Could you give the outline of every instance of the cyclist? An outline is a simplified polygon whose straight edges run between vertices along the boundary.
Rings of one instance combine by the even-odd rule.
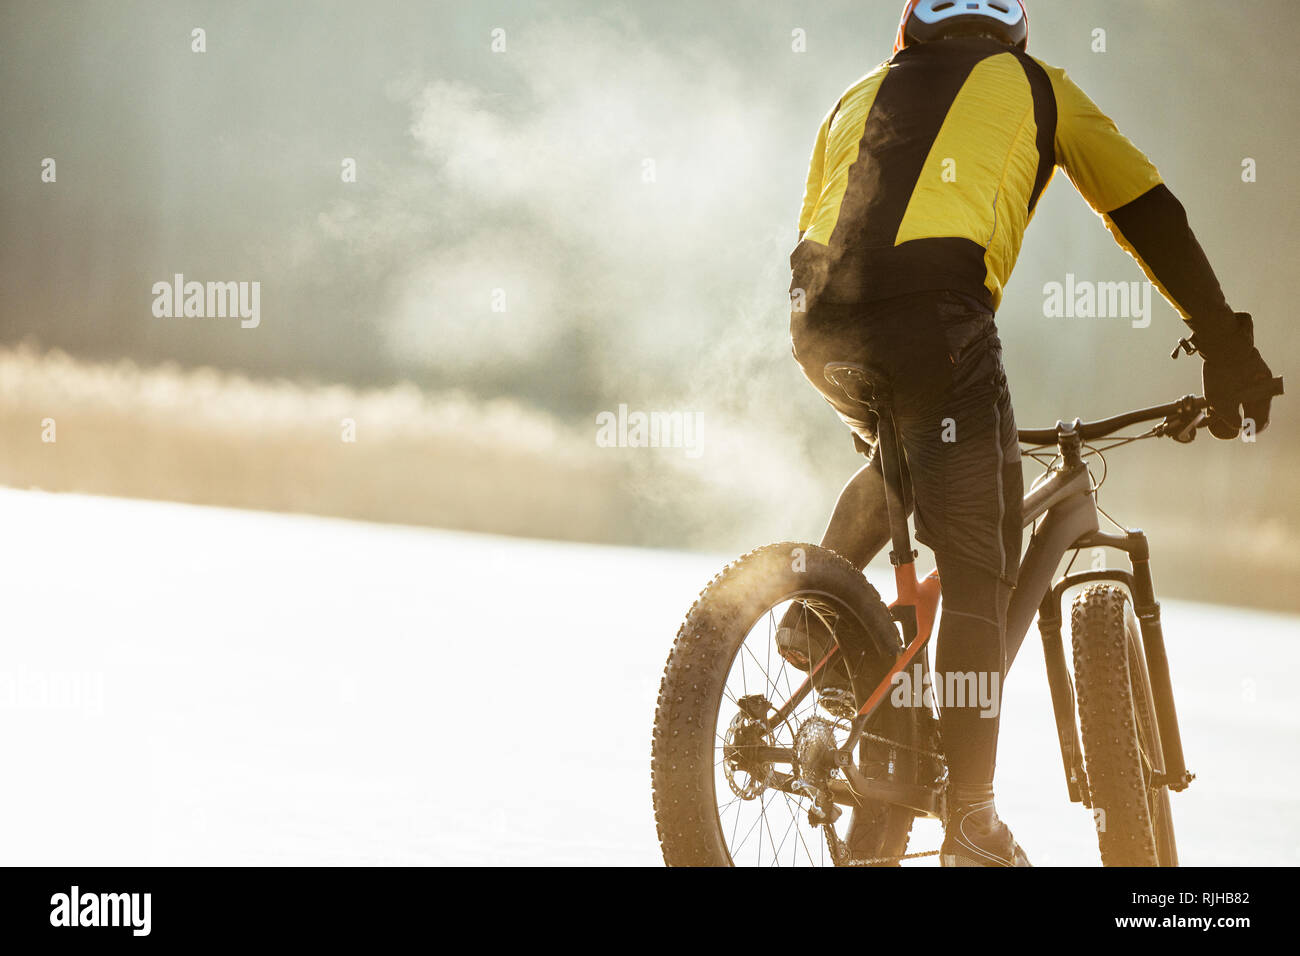
[[[1243,390],[1272,375],[1254,346],[1251,316],[1233,313],[1180,205],[1153,165],[1063,71],[1027,55],[1028,19],[1022,0],[909,0],[903,13],[893,57],[849,88],[826,116],[816,137],[793,255],[791,338],[795,357],[807,377],[852,430],[857,448],[871,459],[876,441],[870,421],[823,373],[830,362],[856,362],[892,383],[894,411],[910,476],[908,509],[915,509],[916,537],[934,550],[943,586],[943,607],[937,640],[936,676],[995,675],[998,695],[1005,672],[1005,619],[1021,556],[1023,483],[1017,434],[994,316],[1039,199],[1058,165],[1191,328],[1193,344],[1204,358],[1204,389],[1212,407],[1211,433],[1226,440],[1240,433]],[[950,866],[1028,866],[1028,859],[994,809],[993,786],[998,720],[972,701],[941,701],[941,731],[949,765],[948,811],[940,863]],[[855,475],[842,491],[822,543],[862,568],[887,542],[882,473],[876,458]],[[823,625],[795,604],[776,637],[783,656],[805,670],[831,646]],[[1257,431],[1268,425],[1269,399],[1243,406]]]

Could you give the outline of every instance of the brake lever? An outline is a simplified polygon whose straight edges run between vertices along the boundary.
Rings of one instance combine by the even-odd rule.
[[[1182,443],[1192,443],[1200,429],[1209,426],[1209,416],[1205,410],[1200,410],[1188,424],[1179,432],[1171,436],[1176,441]]]
[[[1155,434],[1160,437],[1169,437],[1180,443],[1191,443],[1196,437],[1198,430],[1208,425],[1208,415],[1204,409],[1196,411],[1190,418],[1185,414],[1169,415],[1155,430]]]

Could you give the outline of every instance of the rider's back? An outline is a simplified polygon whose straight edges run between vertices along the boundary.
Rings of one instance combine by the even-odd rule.
[[[1156,168],[1064,73],[1015,48],[989,38],[967,37],[910,46],[848,89],[822,123],[814,150],[799,223],[801,240],[792,257],[795,288],[804,290],[808,303],[860,304],[914,292],[944,289],[966,293],[996,312],[1038,201],[1056,166],[1063,167],[1084,197],[1150,273],[1153,267],[1139,242],[1126,240],[1127,218],[1155,218],[1164,234],[1186,229],[1181,207],[1164,186]],[[1217,287],[1190,289],[1184,312],[1227,310]]]

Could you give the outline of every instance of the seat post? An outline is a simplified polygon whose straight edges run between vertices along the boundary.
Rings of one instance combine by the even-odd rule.
[[[886,511],[892,546],[890,561],[895,570],[898,593],[896,616],[903,622],[906,639],[910,641],[918,632],[917,608],[920,598],[915,566],[916,552],[912,546],[905,503],[903,461],[892,405],[892,393],[887,376],[853,363],[827,363],[824,373],[828,381],[837,386],[851,401],[876,418],[877,450],[884,482]]]
[[[886,508],[892,543],[890,562],[894,568],[898,598],[894,611],[894,617],[902,623],[905,641],[910,642],[918,633],[919,584],[915,568],[917,553],[912,546],[903,490],[902,454],[900,448],[889,393],[877,391],[876,398],[871,404],[877,418],[878,447],[884,480]]]
[[[902,459],[889,393],[877,391],[876,397],[870,404],[877,417],[878,453],[881,457],[882,472],[884,477],[886,503],[892,546],[890,557],[891,564],[896,568],[913,563],[918,553],[912,547],[904,497]]]

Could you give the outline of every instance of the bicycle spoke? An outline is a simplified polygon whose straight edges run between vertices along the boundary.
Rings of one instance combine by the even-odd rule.
[[[760,817],[751,824],[749,829],[739,843],[732,852],[733,858],[744,846],[747,843],[750,836],[759,825],[761,818],[761,812]]]
[[[731,807],[736,806],[739,812],[739,805],[744,801],[738,796],[733,796],[733,799],[720,807],[718,811],[720,817],[728,811]]]
[[[789,796],[783,793],[792,817],[792,826],[796,826],[796,834],[799,841],[803,846],[810,865],[815,865],[811,853],[803,836],[802,830],[795,825],[799,823],[801,809],[797,804],[793,804]]]
[[[791,818],[782,837],[781,843],[777,850],[777,854],[779,858],[780,849],[784,847],[789,838],[791,829],[796,827],[797,818],[791,813]],[[797,850],[797,842],[792,845],[792,851]],[[795,857],[792,852],[792,866]]]
[[[735,845],[736,836],[739,826],[739,822],[741,817],[740,808],[738,807],[734,824],[733,822],[732,835],[732,844]]]
[[[768,614],[769,628],[768,638],[765,649],[766,664],[764,672],[770,674],[771,656],[772,646],[774,642],[773,633],[771,626],[773,622],[773,611],[769,610]],[[765,696],[768,696],[766,687],[764,691]]]
[[[715,757],[713,763],[718,819],[733,861],[740,865],[783,866],[834,865],[827,837],[807,818],[811,802],[806,795],[789,792],[788,781],[777,786],[770,774],[778,763],[791,768],[802,729],[810,720],[823,720],[813,684],[782,653],[776,634],[796,600],[801,604],[792,626],[816,633],[821,626],[835,642],[842,611],[820,599],[808,602],[795,597],[770,607],[755,621],[738,647],[723,687],[722,704],[714,731]],[[744,746],[760,745],[787,755],[752,769],[727,759],[728,742],[736,743],[739,734],[744,736]],[[781,721],[762,723],[740,713],[740,699],[760,696],[769,708],[768,715],[779,714]],[[841,745],[847,730],[838,722],[831,722],[836,743]],[[818,844],[815,852],[810,841],[809,830]],[[784,814],[786,822],[772,818]]]
[[[775,865],[779,858],[775,840],[768,823],[766,809],[766,804],[764,804],[760,812],[760,818],[762,819],[764,828],[768,836],[769,841],[773,848],[773,865]],[[760,866],[761,864],[761,839],[760,841]]]

